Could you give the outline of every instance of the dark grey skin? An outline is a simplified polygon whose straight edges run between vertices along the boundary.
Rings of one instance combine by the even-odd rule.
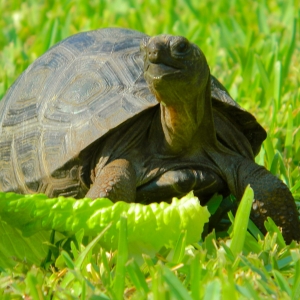
[[[213,117],[210,93],[210,73],[205,57],[199,48],[183,37],[163,35],[143,40],[141,47],[144,57],[144,76],[152,93],[160,104],[160,109],[151,116],[151,121],[143,118],[137,120],[133,130],[129,127],[125,132],[112,134],[101,151],[99,159],[93,178],[93,184],[86,196],[91,198],[108,197],[114,201],[123,200],[130,202],[150,202],[152,196],[165,200],[175,195],[181,195],[191,190],[195,190],[196,195],[203,198],[216,192],[225,191],[227,186],[233,195],[240,200],[247,185],[250,184],[256,194],[251,217],[261,230],[265,232],[263,224],[268,215],[282,228],[287,243],[294,239],[300,240],[298,213],[291,193],[283,183],[264,168],[256,164],[253,160],[246,158],[223,145],[217,140]],[[108,161],[103,162],[103,157],[107,157],[106,152],[111,152],[117,143],[117,149]],[[250,151],[249,146],[245,145],[245,152]],[[146,131],[144,124],[149,124]],[[126,145],[125,140],[131,140]]]
[[[210,73],[205,57],[199,48],[182,37],[163,35],[150,38],[144,34],[127,29],[107,28],[72,36],[54,46],[25,70],[0,102],[0,191],[12,191],[25,194],[44,193],[51,197],[62,195],[78,198],[87,197],[93,198],[107,197],[114,201],[149,203],[156,201],[169,201],[174,197],[182,197],[192,189],[203,205],[215,192],[225,196],[232,192],[239,201],[248,183],[254,189],[255,197],[251,217],[264,233],[264,222],[269,215],[281,228],[286,241],[300,240],[300,230],[299,217],[293,197],[287,187],[283,183],[264,168],[255,164],[254,160],[266,135],[264,129],[258,124],[253,116],[239,107],[220,83]]]

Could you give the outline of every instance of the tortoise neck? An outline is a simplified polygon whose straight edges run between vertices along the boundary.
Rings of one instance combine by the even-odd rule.
[[[195,96],[195,99],[187,99],[190,101],[176,101],[176,104],[168,105],[160,104],[160,115],[162,132],[163,132],[164,143],[162,143],[164,150],[169,154],[179,154],[192,151],[195,147],[199,150],[199,143],[204,146],[213,144],[216,139],[212,112],[211,102],[210,85],[208,84],[205,91]]]

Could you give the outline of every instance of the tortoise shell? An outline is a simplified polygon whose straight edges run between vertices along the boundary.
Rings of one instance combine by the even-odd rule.
[[[79,184],[81,169],[76,162],[81,152],[100,139],[111,130],[145,110],[158,104],[154,96],[149,90],[143,75],[143,62],[139,49],[140,42],[146,35],[133,30],[108,28],[74,35],[55,45],[26,69],[8,91],[0,103],[0,190],[27,193],[43,192],[51,196],[60,194],[71,195]],[[262,142],[267,134],[251,114],[241,109],[219,82],[211,75],[212,104],[214,111],[214,117],[229,119],[245,136],[250,143],[253,153],[246,155],[254,157],[259,151]],[[222,132],[222,128],[216,128],[217,137],[230,148],[231,143],[229,135]]]

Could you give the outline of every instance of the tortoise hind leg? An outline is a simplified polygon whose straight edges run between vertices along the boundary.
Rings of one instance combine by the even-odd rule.
[[[86,197],[94,199],[99,198],[108,198],[114,202],[121,200],[127,202],[134,202],[136,194],[136,176],[135,171],[132,165],[128,160],[124,159],[117,159],[104,166],[101,170],[97,175],[89,191],[86,195]]]
[[[288,188],[283,182],[273,175],[263,167],[256,164],[252,161],[247,159],[243,159],[238,162],[233,169],[232,180],[228,179],[228,185],[231,192],[240,200],[247,185],[250,184],[250,185],[254,191],[254,198],[255,198],[251,214],[251,218],[260,229],[263,232],[265,232],[264,223],[267,217],[271,217],[277,225],[281,227],[284,239],[288,244],[293,240],[300,241],[300,229],[299,214],[294,200],[291,193]]]

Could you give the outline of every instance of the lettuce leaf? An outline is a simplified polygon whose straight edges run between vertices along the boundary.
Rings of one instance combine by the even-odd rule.
[[[67,235],[73,235],[82,228],[86,236],[97,236],[108,224],[113,223],[99,243],[108,250],[116,250],[118,245],[118,233],[121,216],[125,216],[127,220],[128,234],[128,248],[130,253],[154,253],[159,251],[162,247],[173,248],[182,231],[187,231],[186,242],[188,244],[199,241],[204,225],[209,219],[210,215],[206,207],[200,206],[198,198],[191,193],[181,199],[173,198],[171,205],[164,202],[146,205],[135,203],[118,202],[114,203],[107,199],[99,199],[93,200],[86,198],[79,200],[71,198],[60,197],[50,199],[41,194],[31,195],[21,195],[13,193],[0,193],[0,218],[12,227],[16,228],[22,232],[26,238],[39,232],[54,230],[61,232]]]
[[[40,265],[47,255],[48,247],[46,244],[50,238],[51,231],[41,231],[36,233],[29,237],[24,237],[21,231],[11,226],[5,222],[0,220],[0,268],[11,268],[15,266],[18,262],[24,262],[30,265]]]

